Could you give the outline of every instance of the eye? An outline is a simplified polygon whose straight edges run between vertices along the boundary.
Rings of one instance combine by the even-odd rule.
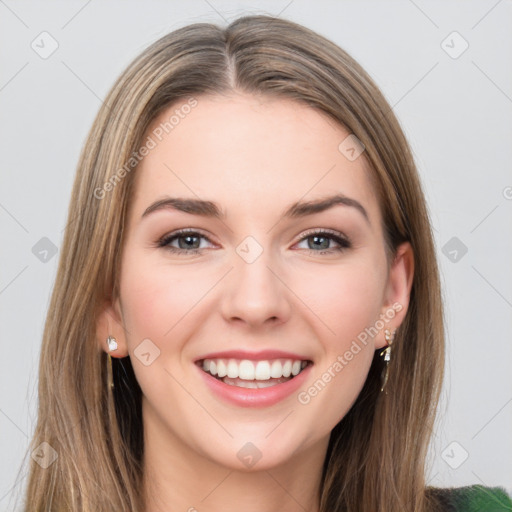
[[[199,232],[189,229],[183,229],[166,235],[158,241],[158,247],[162,247],[173,253],[181,253],[194,254],[199,253],[206,247],[201,245],[201,239],[211,242],[209,238]]]
[[[352,247],[350,240],[343,234],[333,230],[324,229],[322,230],[311,230],[303,234],[298,244],[306,242],[308,247],[298,247],[315,254],[330,254],[340,252]],[[201,243],[203,239],[208,243],[212,244],[211,240],[203,234],[192,229],[183,229],[164,236],[157,243],[158,247],[161,247],[173,253],[182,254],[199,254],[209,246]],[[333,243],[336,244],[333,248]]]
[[[349,239],[344,235],[336,231],[323,229],[324,230],[311,230],[303,234],[299,244],[304,242],[308,243],[306,248],[310,253],[323,254],[330,254],[343,251],[351,247],[352,245]],[[333,248],[332,242],[338,245]]]

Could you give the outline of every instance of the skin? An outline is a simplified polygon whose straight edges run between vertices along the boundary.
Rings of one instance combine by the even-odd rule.
[[[318,510],[320,476],[331,430],[347,412],[364,386],[375,350],[387,346],[381,329],[308,404],[298,403],[297,392],[271,407],[255,408],[234,406],[218,399],[199,377],[193,361],[208,352],[235,349],[253,350],[278,349],[306,355],[315,363],[303,391],[313,384],[350,346],[360,333],[398,302],[402,307],[386,325],[391,331],[401,324],[407,311],[414,267],[412,250],[408,242],[400,246],[388,272],[380,212],[364,156],[350,162],[337,148],[349,133],[320,112],[293,101],[237,93],[230,96],[198,96],[198,105],[144,158],[139,168],[129,214],[120,275],[120,298],[106,305],[98,321],[98,335],[103,351],[108,333],[116,337],[119,346],[111,357],[130,357],[143,393],[143,419],[145,435],[145,484],[148,512],[174,510],[271,512],[275,511]],[[218,203],[227,216],[223,221],[170,209],[161,209],[141,218],[147,206],[167,196],[207,199]],[[362,203],[368,214],[369,223],[357,209],[342,204],[304,218],[283,219],[282,212],[295,201],[316,199],[339,192]],[[177,254],[156,245],[160,238],[181,228],[197,229],[208,238],[199,238],[202,252]],[[311,229],[341,231],[353,245],[339,252],[332,249],[339,245],[332,239],[327,239],[331,253],[315,247],[312,237],[303,233]],[[247,263],[235,250],[248,235],[255,238],[264,251],[253,263]],[[149,338],[161,354],[147,367],[133,353],[142,340]],[[249,441],[263,454],[252,468],[244,467],[236,453]],[[154,121],[148,134],[177,108],[175,104]],[[179,238],[170,243],[179,249]]]

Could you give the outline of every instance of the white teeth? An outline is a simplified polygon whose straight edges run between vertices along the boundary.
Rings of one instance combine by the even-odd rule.
[[[299,374],[297,373],[300,373],[301,369],[301,361],[294,361],[292,365],[291,373],[295,376]]]
[[[256,381],[256,384],[257,388],[265,388],[273,386],[277,384],[276,382],[266,381]]]
[[[230,359],[227,366],[227,376],[231,378],[237,378],[238,376],[238,365],[234,359]]]
[[[242,360],[239,365],[239,377],[240,379],[249,380],[254,380],[255,376],[255,370],[253,362],[249,360]]]
[[[224,379],[225,383],[233,386],[247,388],[256,389],[258,388],[258,384],[254,381],[244,381],[239,379],[238,378],[236,382],[228,380],[229,379]]]
[[[270,372],[270,376],[273,378],[278,378],[282,376],[282,365],[280,361],[277,360],[272,362],[272,364]]]
[[[238,379],[232,379],[225,377],[222,381],[226,384],[233,386],[245,388],[256,389],[271,387],[281,383],[291,379],[284,378],[262,381],[255,380],[249,381]]]
[[[259,361],[256,366],[255,375],[255,379],[258,380],[266,380],[270,379],[270,365],[268,361]]]
[[[217,363],[217,374],[219,378],[225,377],[227,374],[227,369],[226,365],[224,361],[220,359]]]
[[[247,381],[268,381],[272,379],[288,378],[297,375],[307,366],[308,362],[304,360],[283,359],[254,361],[250,360],[222,359],[205,359],[202,363],[203,370],[219,378],[239,379]]]

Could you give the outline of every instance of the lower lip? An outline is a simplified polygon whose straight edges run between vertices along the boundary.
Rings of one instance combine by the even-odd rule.
[[[271,406],[285,399],[300,388],[308,376],[312,366],[311,363],[293,378],[283,383],[264,388],[252,389],[254,388],[245,388],[229,385],[214,377],[196,365],[205,382],[215,395],[232,404],[243,407],[266,407]]]

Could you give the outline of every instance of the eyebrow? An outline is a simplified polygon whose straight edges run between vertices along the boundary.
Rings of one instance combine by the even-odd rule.
[[[366,210],[361,203],[354,199],[341,194],[338,194],[310,201],[304,202],[299,201],[294,203],[285,210],[282,215],[283,218],[300,218],[325,211],[337,205],[342,205],[354,208],[362,214],[368,224],[371,224]],[[167,197],[153,203],[146,209],[142,215],[142,219],[154,211],[169,209],[212,218],[225,219],[226,215],[217,204],[211,201],[191,198],[185,198]]]

